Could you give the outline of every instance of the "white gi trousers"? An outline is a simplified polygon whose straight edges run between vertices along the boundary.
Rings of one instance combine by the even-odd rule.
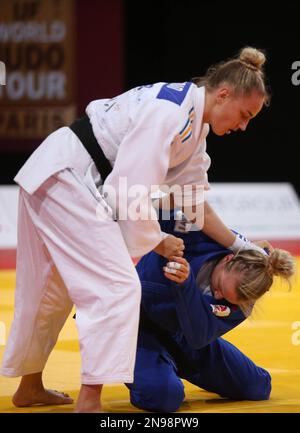
[[[81,380],[83,384],[93,384],[133,382],[133,373],[135,361],[141,292],[140,282],[117,222],[100,216],[101,212],[96,214],[96,207],[101,205],[97,198],[97,189],[95,184],[86,181],[84,174],[72,169],[65,169],[52,176],[31,195],[21,188],[19,200],[17,267],[17,277],[15,297],[15,314],[3,360],[1,374],[13,377],[35,373],[43,370],[48,357],[56,342],[60,331],[71,310],[73,303],[76,307],[76,323],[79,335],[82,367],[81,372]]]

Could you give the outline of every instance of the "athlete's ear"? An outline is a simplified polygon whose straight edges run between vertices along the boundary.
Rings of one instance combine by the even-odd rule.
[[[229,254],[227,255],[223,258],[223,262],[226,263],[230,262],[234,256],[234,254]]]
[[[230,89],[230,88],[226,86],[223,86],[218,89],[217,88],[216,96],[216,100],[218,104],[222,104],[230,95],[231,94]]]

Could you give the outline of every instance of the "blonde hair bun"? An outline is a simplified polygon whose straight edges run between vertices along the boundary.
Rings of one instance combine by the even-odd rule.
[[[275,248],[271,253],[269,257],[269,268],[273,273],[275,275],[288,279],[295,273],[295,262],[293,258],[290,253],[284,250]]]
[[[264,53],[261,51],[255,48],[251,47],[245,47],[240,51],[239,56],[239,60],[256,69],[261,70],[263,65],[266,61],[266,57]]]

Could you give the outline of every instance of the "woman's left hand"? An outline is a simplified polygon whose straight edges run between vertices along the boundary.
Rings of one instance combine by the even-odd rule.
[[[179,284],[182,283],[188,278],[190,270],[190,266],[188,262],[183,257],[173,256],[169,258],[169,262],[167,263],[165,267],[163,267],[165,277]]]

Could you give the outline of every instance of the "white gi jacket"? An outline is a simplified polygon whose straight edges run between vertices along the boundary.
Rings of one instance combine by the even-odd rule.
[[[206,139],[209,129],[208,124],[203,124],[203,116],[205,92],[204,86],[199,88],[191,82],[184,83],[160,83],[134,88],[112,99],[103,99],[92,101],[87,107],[86,112],[90,119],[94,134],[105,155],[111,162],[113,169],[103,185],[103,192],[107,186],[114,187],[118,195],[123,194],[119,188],[119,177],[126,177],[128,189],[134,185],[143,185],[147,189],[149,202],[150,185],[182,185],[199,184],[208,189],[207,171],[210,165],[210,159],[206,152]],[[32,155],[15,177],[15,181],[31,195],[51,176],[64,168],[71,168],[84,175],[91,164],[91,158],[74,133],[67,127],[63,127],[48,136]],[[146,220],[118,220],[131,257],[142,256],[154,248],[163,238],[157,220],[150,219]],[[107,201],[113,209],[117,204],[107,196]],[[128,197],[127,206],[135,199]]]

